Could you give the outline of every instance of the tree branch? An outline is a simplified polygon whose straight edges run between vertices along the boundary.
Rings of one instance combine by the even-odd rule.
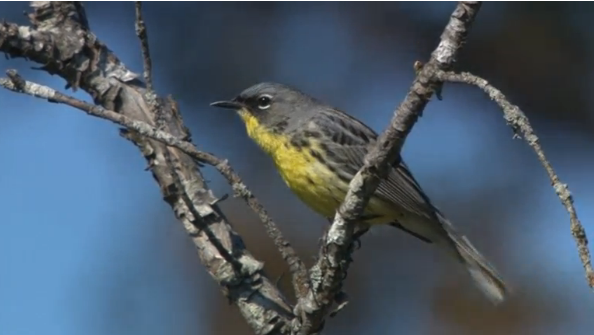
[[[301,334],[319,331],[335,297],[340,291],[342,282],[350,262],[350,248],[355,223],[378,186],[381,179],[385,178],[390,164],[398,164],[400,160],[400,151],[407,136],[431,97],[442,84],[437,76],[437,71],[450,69],[481,6],[481,2],[459,2],[441,36],[441,41],[433,52],[429,61],[419,72],[404,100],[396,110],[388,128],[380,136],[377,143],[366,156],[364,165],[351,181],[348,194],[337,212],[326,239],[320,251],[319,259],[310,271],[312,290],[306,298],[299,301],[302,321]]]
[[[241,239],[233,230],[216,204],[218,200],[208,188],[194,160],[180,150],[168,147],[133,131],[124,130],[122,134],[140,148],[156,181],[160,186],[164,199],[168,202],[194,242],[200,258],[210,275],[217,281],[228,298],[238,306],[240,312],[257,334],[289,334],[289,325],[294,317],[290,305],[274,285],[262,273],[262,263],[253,258],[246,249]],[[29,16],[32,26],[27,27],[5,22],[0,23],[0,51],[12,57],[24,57],[42,64],[41,69],[60,76],[74,89],[81,88],[90,94],[96,103],[119,117],[128,117],[121,120],[153,124],[155,119],[151,101],[147,101],[145,85],[103,44],[90,32],[83,6],[76,2],[58,2],[38,1],[31,4],[34,10]],[[163,115],[166,132],[171,135],[171,139],[190,139],[174,101],[155,98],[162,109],[168,111]],[[40,95],[58,96],[42,87],[30,88]],[[224,255],[229,253],[240,265],[238,270]],[[222,255],[217,245],[218,241],[228,251]],[[246,190],[245,196],[251,200],[251,194],[245,188],[235,187]],[[172,156],[171,164],[164,158],[166,154]],[[16,81],[15,89],[24,82]],[[27,89],[27,81],[21,88]],[[179,185],[184,189],[178,191]]]
[[[570,225],[571,233],[576,243],[580,259],[584,268],[589,287],[594,289],[594,272],[588,247],[588,241],[585,230],[577,216],[577,212],[573,204],[573,199],[566,183],[562,183],[546,157],[537,137],[526,115],[520,110],[518,106],[512,104],[503,94],[503,93],[491,85],[484,79],[469,73],[464,73],[438,72],[439,80],[456,83],[465,83],[479,88],[498,104],[504,114],[504,118],[514,131],[518,137],[523,137],[526,142],[531,146],[546,171],[558,197],[570,216]]]
[[[287,262],[291,276],[294,291],[297,298],[304,295],[308,287],[307,268],[290,244],[284,237],[276,225],[268,215],[264,208],[241,180],[239,176],[232,170],[228,163],[214,156],[200,152],[190,143],[186,142],[186,148],[185,152],[199,161],[205,162],[215,167],[227,180],[232,187],[236,196],[241,196],[256,213],[264,224],[268,236],[272,239],[283,258]],[[157,128],[160,130],[164,127],[164,115],[166,112],[158,103],[152,87],[152,62],[150,56],[148,37],[147,30],[142,15],[142,1],[136,1],[135,3],[136,23],[135,21],[136,32],[141,44],[144,68],[144,77],[147,84],[147,93],[145,99],[151,103],[155,115]],[[170,159],[170,155],[165,155],[166,160]],[[86,109],[94,107],[89,105]]]
[[[141,48],[143,59],[143,68],[144,70],[143,75],[146,86],[148,91],[153,91],[152,76],[152,61],[150,56],[150,52],[148,40],[148,36],[146,26],[142,16],[142,1],[135,1],[135,31],[141,43]]]
[[[265,209],[226,160],[221,159],[212,154],[198,150],[191,142],[181,140],[166,132],[159,130],[145,122],[133,120],[122,114],[89,104],[70,96],[66,95],[46,86],[24,80],[13,70],[7,70],[8,78],[0,78],[0,86],[12,91],[26,94],[56,103],[61,103],[85,112],[92,116],[111,121],[129,130],[133,130],[141,136],[147,137],[176,148],[188,155],[197,161],[208,164],[216,168],[226,179],[234,191],[236,196],[243,198],[259,217],[263,223],[268,235],[273,239],[292,272],[298,272],[303,271],[303,278],[297,277],[305,282],[307,277],[305,266],[296,254],[294,250],[284,237],[274,221],[270,217]],[[299,284],[301,289],[301,281]]]

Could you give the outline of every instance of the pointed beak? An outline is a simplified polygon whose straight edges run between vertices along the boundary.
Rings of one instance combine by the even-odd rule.
[[[237,110],[241,109],[244,107],[241,103],[233,101],[218,101],[210,104],[211,106],[216,107],[228,109],[232,109]]]

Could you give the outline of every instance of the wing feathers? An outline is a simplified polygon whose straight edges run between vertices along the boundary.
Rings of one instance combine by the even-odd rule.
[[[317,127],[317,131],[323,134],[324,150],[328,153],[326,157],[327,163],[333,166],[335,170],[340,172],[342,178],[350,180],[364,164],[364,158],[369,148],[377,139],[377,134],[371,129],[359,121],[341,112],[319,113],[315,116],[310,125]],[[391,170],[387,178],[381,182],[376,191],[377,195],[387,201],[415,214],[426,217],[434,217],[436,210],[425,195],[405,163],[401,160],[400,164]]]

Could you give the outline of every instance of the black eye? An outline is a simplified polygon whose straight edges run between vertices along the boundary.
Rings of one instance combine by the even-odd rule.
[[[263,110],[269,108],[271,104],[271,100],[272,100],[271,96],[267,95],[262,95],[257,99],[258,107],[258,108]]]

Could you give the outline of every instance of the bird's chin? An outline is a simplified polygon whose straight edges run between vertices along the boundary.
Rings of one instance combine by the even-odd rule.
[[[242,117],[245,117],[249,115],[251,115],[251,114],[247,108],[240,108],[235,111]]]

